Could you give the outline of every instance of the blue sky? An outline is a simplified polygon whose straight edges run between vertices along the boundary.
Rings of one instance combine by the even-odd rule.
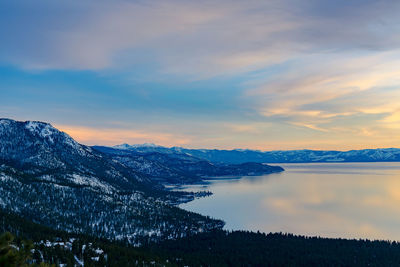
[[[348,149],[386,147],[400,147],[400,1],[324,1],[320,0],[220,1],[131,1],[127,0],[107,1],[34,1],[22,0],[0,2],[0,84],[0,116],[23,120],[38,120],[47,121],[68,133],[82,143],[112,145],[124,142],[129,143],[152,142],[168,146],[178,145],[199,148],[249,148],[269,150],[276,149]]]

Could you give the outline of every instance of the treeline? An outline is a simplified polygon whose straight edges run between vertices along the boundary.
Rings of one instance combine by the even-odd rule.
[[[191,237],[155,244],[147,248],[151,251],[163,257],[181,258],[183,265],[196,266],[311,266],[400,266],[400,243],[396,242],[382,241],[356,240],[296,236],[291,234],[277,233],[266,234],[243,231],[229,232],[225,231],[216,231],[208,233],[199,234]]]
[[[198,234],[188,237],[156,243],[149,243],[139,248],[133,247],[121,242],[112,242],[94,237],[54,230],[48,228],[23,219],[18,216],[0,211],[0,231],[9,231],[17,235],[16,244],[29,244],[21,239],[28,239],[32,240],[36,250],[31,257],[33,263],[66,264],[71,267],[76,263],[75,256],[84,261],[86,266],[180,266],[396,266],[400,265],[400,242],[337,239],[297,236],[290,234],[279,233],[269,234],[240,231],[229,232],[225,231],[215,231],[207,233]],[[42,240],[59,241],[70,240],[74,239],[71,250],[65,249],[58,246],[48,247],[38,243]],[[99,248],[105,252],[98,257],[91,248]],[[85,246],[85,250],[81,249]]]

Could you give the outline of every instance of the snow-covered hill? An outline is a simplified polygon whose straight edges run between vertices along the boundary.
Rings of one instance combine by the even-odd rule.
[[[171,192],[167,191],[138,168],[129,167],[103,153],[78,143],[69,136],[46,123],[40,122],[21,122],[8,119],[0,119],[0,208],[6,211],[11,211],[36,222],[58,229],[76,232],[81,232],[112,239],[126,240],[133,244],[137,244],[146,240],[156,240],[172,238],[188,234],[222,227],[223,223],[194,213],[189,213],[167,203],[179,202],[179,198],[188,198],[187,193]]]

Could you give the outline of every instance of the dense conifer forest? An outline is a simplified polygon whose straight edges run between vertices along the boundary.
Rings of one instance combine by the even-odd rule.
[[[266,234],[243,231],[230,232],[221,230],[205,233],[196,234],[188,237],[156,243],[151,242],[139,248],[127,244],[123,242],[114,242],[85,235],[55,230],[29,221],[11,213],[0,211],[0,232],[10,232],[16,237],[12,242],[13,247],[23,248],[27,244],[31,244],[33,248],[31,255],[25,257],[25,263],[34,266],[41,263],[71,266],[84,262],[85,266],[396,266],[400,264],[400,243],[387,241],[352,240],[297,236],[291,234],[277,233]],[[19,266],[17,265],[7,265],[4,261],[4,243],[0,251],[0,266]],[[72,240],[70,248],[65,245]]]

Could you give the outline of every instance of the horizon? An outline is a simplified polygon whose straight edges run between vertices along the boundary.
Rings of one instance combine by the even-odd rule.
[[[376,147],[368,148],[370,147],[355,149],[311,149],[307,148],[287,149],[280,149],[266,150],[254,148],[244,148],[236,147],[232,148],[210,147],[193,147],[182,145],[172,145],[168,144],[164,145],[153,142],[131,143],[124,142],[112,144],[97,144],[99,143],[90,144],[79,141],[79,134],[77,138],[67,131],[63,130],[63,129],[56,126],[49,122],[37,120],[20,120],[9,118],[2,117],[0,120],[4,119],[17,121],[24,122],[36,122],[47,123],[59,130],[66,133],[81,144],[89,146],[97,146],[114,147],[123,145],[134,146],[152,145],[160,147],[168,148],[172,148],[176,147],[178,148],[193,149],[202,150],[200,149],[211,150],[215,149],[218,150],[249,150],[265,152],[284,151],[300,151],[304,150],[321,151],[332,151],[345,152],[362,150],[395,149],[400,149],[400,148],[396,147]]]
[[[71,2],[67,1],[50,2],[46,0],[32,2],[24,0],[16,2],[0,2],[0,34],[7,37],[0,43],[0,116],[24,120],[36,120],[48,122],[69,134],[81,143],[89,145],[108,145],[151,142],[166,146],[181,146],[193,148],[276,150],[336,150],[340,151],[400,147],[400,31],[400,2],[351,0],[334,2],[289,0],[279,1],[207,1],[203,2],[174,0],[146,2],[132,0]]]
[[[149,146],[168,148],[182,148],[186,149],[203,150],[215,150],[213,149],[220,150],[247,150],[265,152],[286,151],[304,151],[308,150],[313,151],[329,151],[346,152],[364,150],[377,150],[396,149],[400,149],[400,148],[392,147],[388,147],[382,148],[384,147],[370,148],[359,149],[343,150],[329,150],[313,149],[309,149],[303,148],[305,149],[284,150],[260,150],[256,149],[236,148],[230,149],[208,148],[191,148],[183,146],[165,146],[154,143],[134,143],[136,144],[120,143],[122,144],[118,144],[109,146],[104,146],[106,147],[110,147],[114,148],[120,146],[128,145],[129,146]],[[95,146],[103,146],[101,145],[92,145]]]

